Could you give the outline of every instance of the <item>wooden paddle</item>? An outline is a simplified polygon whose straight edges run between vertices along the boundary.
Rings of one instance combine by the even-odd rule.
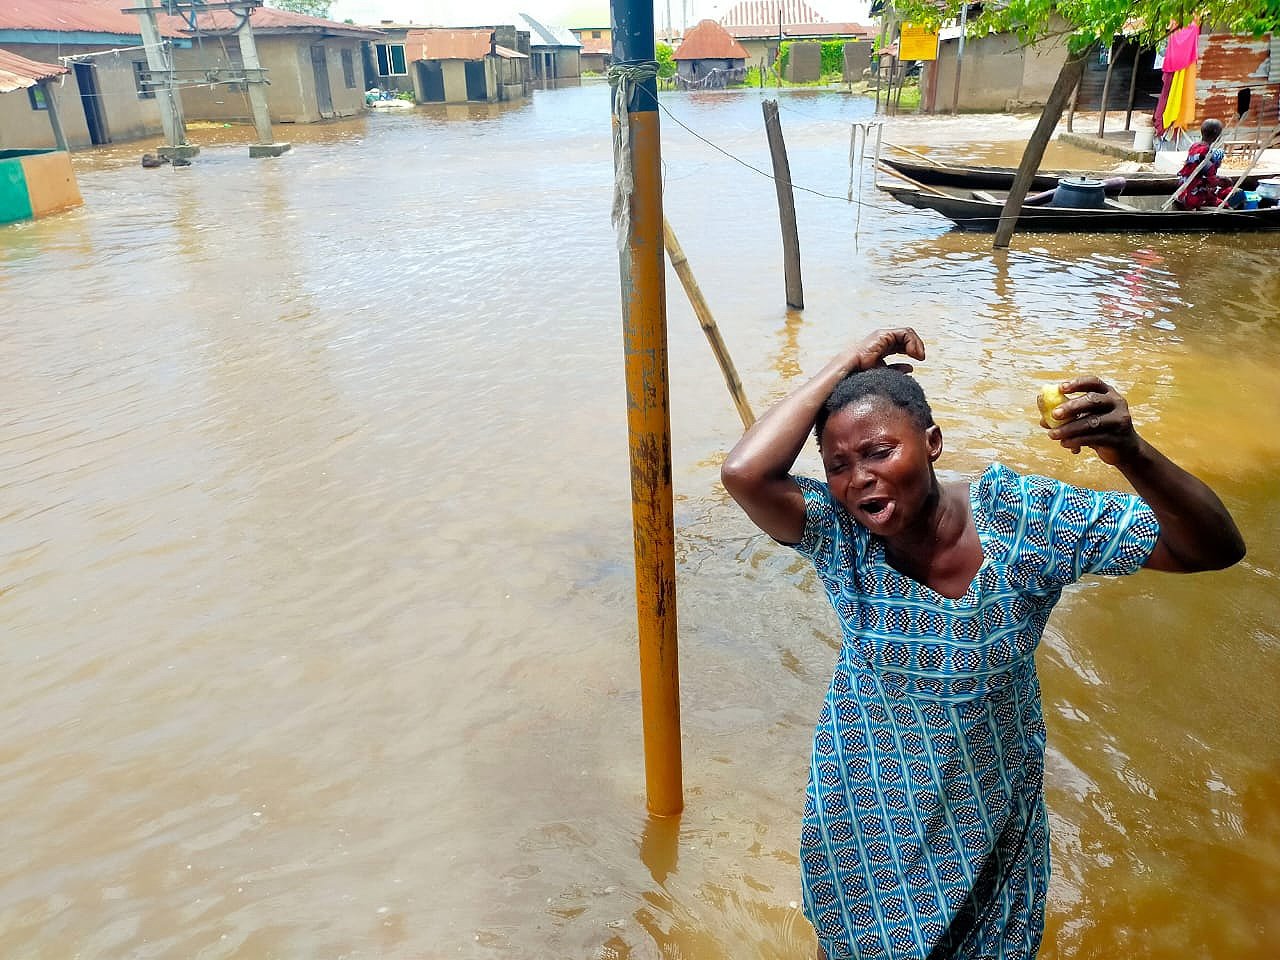
[[[1162,212],[1169,210],[1194,182],[1202,170],[1211,160],[1212,149],[1209,149],[1187,179],[1183,182],[1169,199],[1165,201],[1161,208]],[[1237,93],[1237,116],[1229,133],[1234,133],[1241,120],[1248,111],[1251,101],[1251,88],[1245,87]],[[1225,143],[1228,135],[1225,133],[1217,139]]]

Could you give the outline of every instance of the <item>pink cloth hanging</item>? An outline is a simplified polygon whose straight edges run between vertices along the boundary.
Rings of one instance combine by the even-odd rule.
[[[1199,25],[1194,23],[1176,31],[1169,37],[1162,70],[1166,74],[1177,72],[1197,61],[1198,53]]]

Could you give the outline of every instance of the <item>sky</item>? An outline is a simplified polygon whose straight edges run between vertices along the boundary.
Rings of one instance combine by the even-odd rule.
[[[334,0],[329,17],[337,20],[354,19],[357,23],[375,24],[382,20],[453,26],[510,22],[516,12],[525,12],[545,23],[560,26],[606,26],[609,22],[609,5],[607,0]],[[810,0],[811,5],[828,21],[869,22],[868,3],[863,0]],[[669,0],[676,28],[680,26],[682,6],[688,8],[688,21],[691,25],[703,18],[719,19],[733,4],[735,0]],[[665,22],[667,0],[654,0],[660,23]]]

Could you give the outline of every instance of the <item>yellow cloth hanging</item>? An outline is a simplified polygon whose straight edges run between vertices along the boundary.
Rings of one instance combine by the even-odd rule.
[[[1169,90],[1162,118],[1162,126],[1166,129],[1179,125],[1186,71],[1185,67],[1183,70],[1176,71],[1172,76]]]

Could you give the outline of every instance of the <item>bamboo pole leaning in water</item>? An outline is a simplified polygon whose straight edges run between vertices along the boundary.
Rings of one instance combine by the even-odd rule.
[[[663,226],[665,247],[672,266],[678,276],[721,369],[726,384],[732,397],[745,429],[751,427],[755,419],[742,385],[714,318],[697,282],[687,258],[668,221],[664,217]]]

